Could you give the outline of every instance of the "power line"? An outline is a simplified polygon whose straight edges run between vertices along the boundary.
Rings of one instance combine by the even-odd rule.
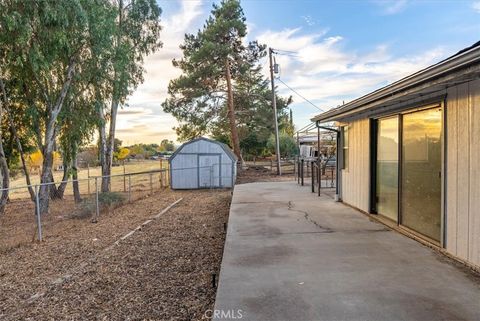
[[[284,81],[279,78],[277,78],[280,82],[296,94],[310,104],[314,107],[321,111],[322,112],[326,112],[323,109],[317,106],[312,102],[306,98],[298,92],[285,83]]]

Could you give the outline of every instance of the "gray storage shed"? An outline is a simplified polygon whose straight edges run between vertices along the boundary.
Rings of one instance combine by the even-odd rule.
[[[170,167],[170,184],[172,189],[188,189],[211,188],[230,188],[234,186],[236,178],[236,169],[237,159],[235,155],[228,146],[220,142],[202,137],[201,137],[182,144],[169,159]]]

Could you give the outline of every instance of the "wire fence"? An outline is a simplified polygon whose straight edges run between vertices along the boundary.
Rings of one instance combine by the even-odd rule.
[[[102,213],[153,194],[169,186],[169,169],[161,169],[147,171],[112,175],[108,176],[93,176],[88,178],[48,183],[19,186],[9,188],[9,198],[4,211],[0,219],[0,250],[8,249],[35,240],[43,241],[45,233],[54,238],[57,226],[78,219],[89,219],[94,223],[102,217]],[[48,186],[49,194],[49,200],[48,213],[40,214],[40,204],[39,191],[42,186]],[[102,191],[102,180],[108,178],[108,191]]]
[[[263,167],[273,173],[276,173],[277,169],[277,163],[275,159],[255,159],[254,157],[254,159],[246,161],[247,166],[262,167]],[[294,158],[282,158],[280,162],[280,163],[282,174],[294,174],[295,172],[296,159]]]
[[[209,164],[202,166],[175,168],[165,168],[154,170],[115,174],[107,176],[92,176],[85,178],[48,183],[8,187],[9,197],[4,211],[0,218],[0,252],[37,240],[42,241],[54,237],[61,237],[59,231],[75,227],[77,220],[90,221],[94,223],[111,216],[103,215],[119,207],[157,193],[161,197],[161,191],[171,187],[171,178],[178,176],[193,182],[190,186],[181,187],[181,189],[200,188],[214,189],[221,188],[229,188],[235,185],[236,173],[231,164]],[[41,213],[39,192],[42,186],[47,186],[49,194],[49,204],[47,213]],[[108,182],[108,187],[102,192],[102,181]]]

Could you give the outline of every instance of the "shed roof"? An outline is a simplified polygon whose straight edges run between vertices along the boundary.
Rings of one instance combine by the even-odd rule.
[[[337,120],[346,120],[360,116],[360,113],[364,117],[374,113],[380,113],[388,107],[393,109],[394,104],[398,109],[407,106],[409,101],[423,102],[427,103],[440,97],[445,95],[447,88],[461,83],[475,79],[480,77],[480,40],[469,47],[465,48],[453,55],[433,65],[352,101],[339,107],[331,109],[312,118],[312,121],[325,122]]]
[[[169,160],[173,160],[176,156],[178,154],[179,154],[184,147],[195,142],[202,140],[218,145],[222,148],[232,161],[237,161],[237,157],[236,156],[232,151],[226,144],[210,139],[203,137],[198,137],[183,144],[170,156]]]

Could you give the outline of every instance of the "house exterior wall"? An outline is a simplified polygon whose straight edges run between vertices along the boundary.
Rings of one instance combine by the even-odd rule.
[[[369,212],[370,162],[369,164],[370,154],[370,136],[369,132],[370,130],[369,119],[362,119],[348,123],[348,138],[349,142],[348,151],[349,156],[348,167],[342,170],[342,188],[341,193],[342,201],[365,212]]]
[[[448,88],[446,103],[446,198],[445,206],[446,216],[446,248],[448,252],[480,267],[480,79]]]
[[[451,254],[476,266],[480,266],[480,79],[448,88],[444,107],[445,131],[444,135],[445,157],[444,205],[445,217],[445,249]],[[342,170],[341,185],[341,192],[342,202],[369,213],[370,169],[369,157],[370,149],[369,119],[361,119],[346,124],[349,128],[349,163],[348,168]]]

